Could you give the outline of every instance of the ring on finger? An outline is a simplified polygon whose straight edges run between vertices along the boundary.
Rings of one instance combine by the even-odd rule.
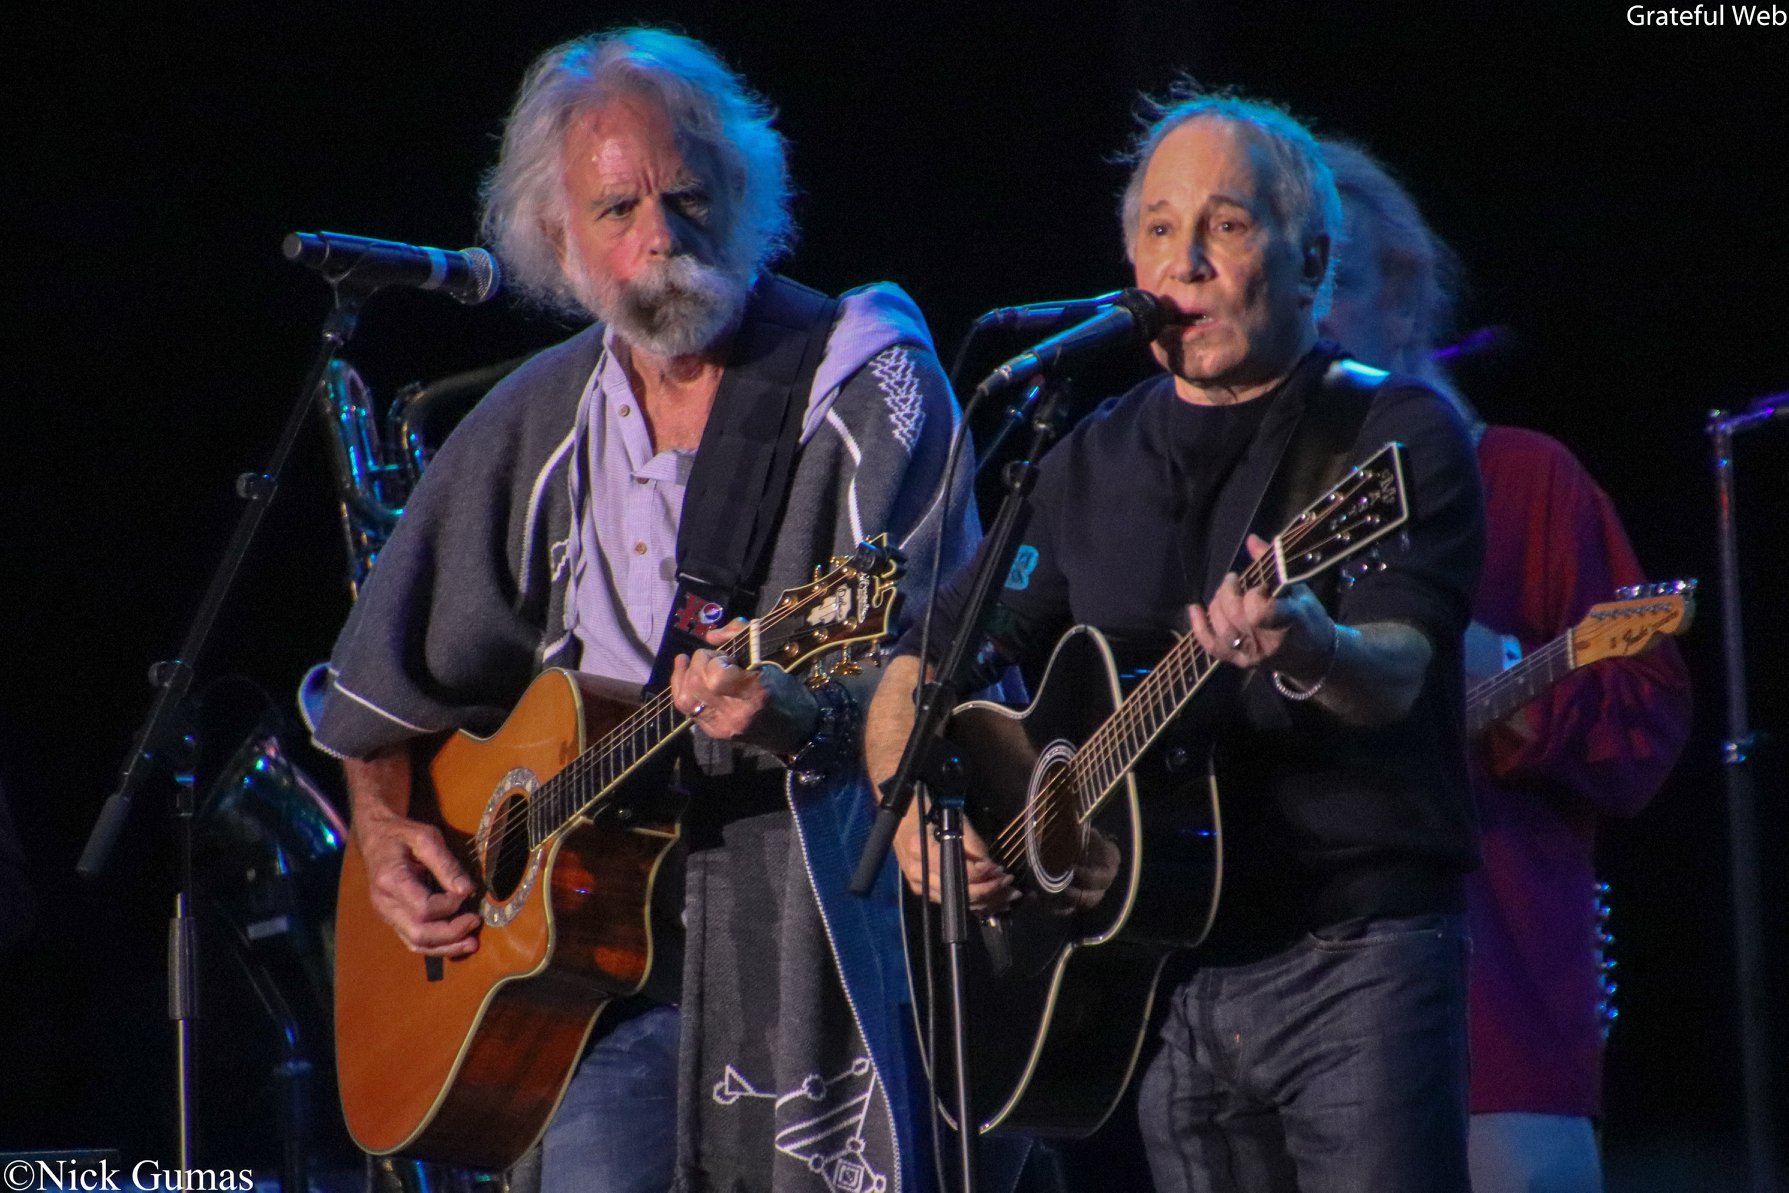
[[[704,702],[699,702],[690,710],[690,714],[691,719],[700,719],[709,708]]]
[[[1233,651],[1239,651],[1242,647],[1246,639],[1244,635],[1238,634],[1230,641],[1230,649]]]

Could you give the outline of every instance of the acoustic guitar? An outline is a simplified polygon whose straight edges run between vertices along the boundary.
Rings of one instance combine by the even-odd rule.
[[[967,771],[966,813],[995,859],[1014,879],[1021,896],[1011,912],[983,920],[964,950],[966,985],[975,1028],[970,1036],[971,1093],[979,1128],[1059,1136],[1089,1135],[1111,1114],[1136,1065],[1162,966],[1172,952],[1197,946],[1210,931],[1222,882],[1221,826],[1215,781],[1208,771],[1192,792],[1185,791],[1186,761],[1145,756],[1220,665],[1188,634],[1129,689],[1112,647],[1097,629],[1077,625],[1058,642],[1034,701],[1022,710],[975,700],[955,708],[948,734]],[[1244,588],[1279,592],[1351,558],[1403,525],[1409,517],[1400,444],[1385,445],[1293,520],[1240,576]],[[946,990],[942,951],[926,947],[917,897],[908,892],[902,901],[908,968],[922,1037],[933,987]],[[932,1060],[935,1090],[954,1089],[951,1057],[942,1048]],[[938,968],[927,982],[927,957]]]
[[[600,1011],[611,1000],[639,991],[652,965],[651,899],[661,862],[678,837],[680,809],[659,784],[627,781],[691,724],[661,691],[642,704],[618,699],[593,677],[555,668],[537,676],[502,726],[489,737],[455,733],[418,772],[410,815],[436,824],[478,888],[472,900],[483,921],[475,954],[450,960],[413,954],[371,907],[365,865],[351,837],[344,853],[337,916],[335,1019],[340,1093],[350,1135],[367,1153],[404,1155],[485,1169],[506,1168],[544,1133]],[[887,636],[897,594],[898,561],[880,537],[796,588],[719,650],[743,666],[795,669],[822,655],[859,647]]]

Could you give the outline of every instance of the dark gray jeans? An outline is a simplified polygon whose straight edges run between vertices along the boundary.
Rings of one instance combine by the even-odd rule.
[[[1202,968],[1172,991],[1139,1088],[1139,1120],[1157,1193],[1464,1193],[1469,1188],[1467,1158],[1466,938],[1463,915],[1354,920],[1314,933],[1262,961]]]

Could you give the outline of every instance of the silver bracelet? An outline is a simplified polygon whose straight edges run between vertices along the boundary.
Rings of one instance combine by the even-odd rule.
[[[1296,702],[1308,701],[1319,693],[1334,666],[1339,649],[1339,624],[1332,619],[1332,635],[1323,671],[1317,680],[1308,687],[1283,675],[1277,670],[1272,673],[1272,680],[1276,689],[1284,699]]]

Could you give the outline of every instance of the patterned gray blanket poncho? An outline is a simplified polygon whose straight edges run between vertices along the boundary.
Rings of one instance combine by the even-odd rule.
[[[718,838],[692,850],[688,863],[678,1188],[692,1190],[774,1190],[778,1193],[898,1193],[931,1185],[919,1121],[925,1098],[913,1065],[891,864],[874,899],[854,899],[844,888],[872,811],[864,780],[852,766],[818,786],[785,785],[791,809],[733,820]],[[539,670],[575,659],[576,644],[566,633],[567,551],[573,528],[568,475],[576,406],[601,349],[601,327],[592,327],[521,365],[470,414],[433,460],[336,644],[315,742],[337,756],[363,757],[407,738],[459,728],[492,732]],[[882,327],[869,337],[834,334],[816,391],[763,597],[766,607],[828,557],[882,531],[907,554],[904,591],[923,592],[940,527],[947,569],[970,553],[978,532],[964,474],[941,509],[931,508],[957,413],[918,312],[896,288],[883,286],[864,294]],[[762,767],[767,760],[697,736],[697,757],[709,775]],[[836,386],[840,351],[858,354]]]

